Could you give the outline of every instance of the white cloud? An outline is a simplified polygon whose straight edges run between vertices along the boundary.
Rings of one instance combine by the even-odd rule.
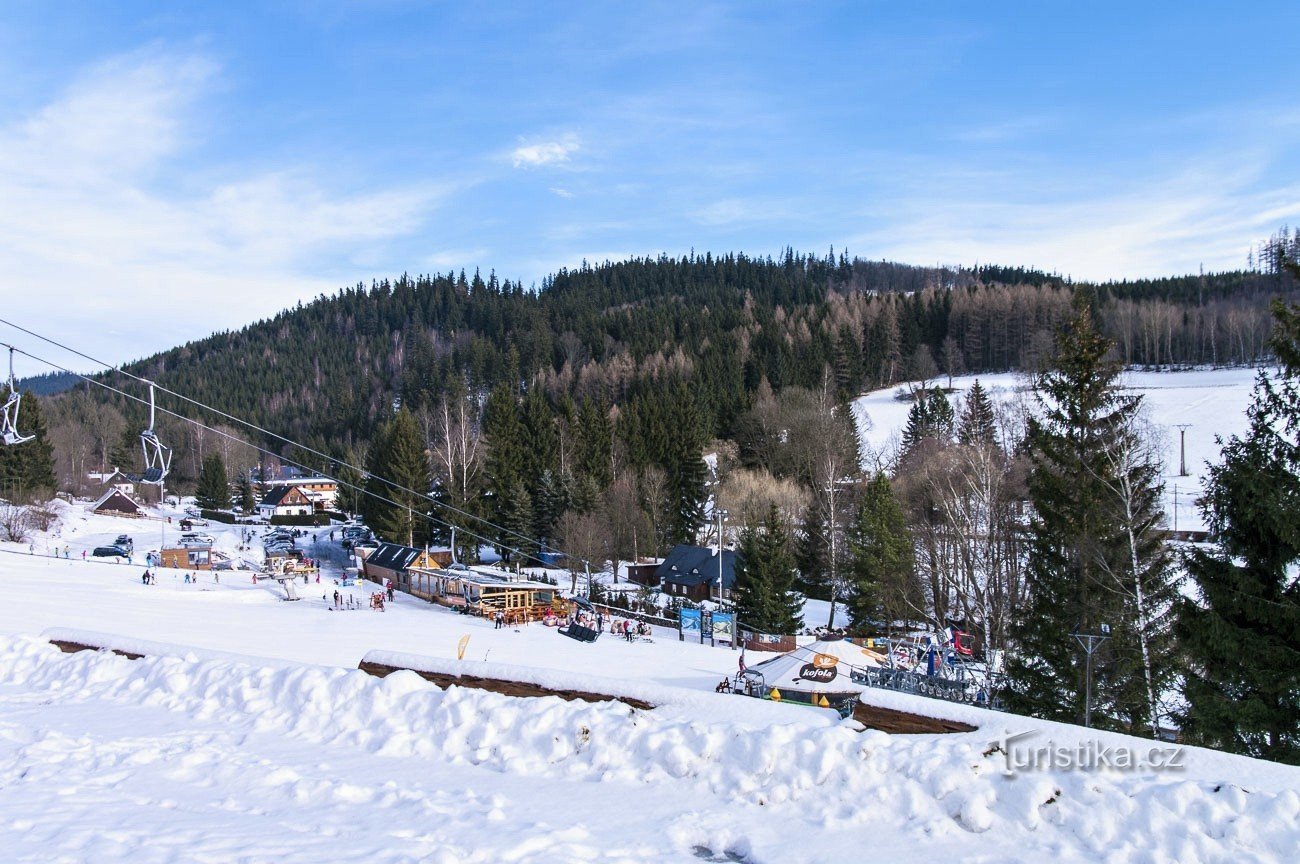
[[[569,133],[556,140],[529,143],[522,143],[512,151],[511,157],[514,168],[532,168],[567,163],[571,155],[580,149],[580,144],[576,135]]]
[[[574,193],[566,189],[558,187],[549,187],[549,191],[558,197],[565,199],[571,199],[575,197]]]
[[[855,253],[921,264],[971,264],[977,261],[1036,267],[1087,280],[1153,277],[1194,273],[1202,264],[1207,271],[1244,268],[1249,246],[1267,237],[1282,224],[1300,219],[1300,183],[1276,187],[1267,182],[1267,161],[1256,154],[1235,153],[1136,181],[1093,178],[1088,188],[1037,188],[1031,178],[985,178],[938,176],[937,186],[895,199],[878,220],[889,223],[850,239],[850,247]]]
[[[0,125],[0,284],[5,284],[6,315],[37,330],[53,330],[108,360],[123,361],[222,329],[236,327],[354,280],[352,262],[372,259],[385,242],[415,231],[447,189],[430,185],[348,193],[328,188],[311,168],[251,172],[232,169],[214,180],[211,168],[185,163],[203,122],[197,109],[220,70],[210,60],[152,50],[116,58],[83,73],[58,98],[31,114]],[[111,339],[108,326],[123,332],[125,339]],[[180,185],[164,182],[168,175],[183,175]]]

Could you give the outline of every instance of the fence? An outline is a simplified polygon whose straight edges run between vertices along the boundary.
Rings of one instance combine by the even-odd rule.
[[[851,681],[876,688],[887,689],[955,702],[968,704],[1000,710],[1002,706],[1000,696],[1002,685],[1000,678],[987,678],[977,675],[968,675],[959,667],[953,677],[932,676],[907,670],[878,667],[854,667],[850,674]]]

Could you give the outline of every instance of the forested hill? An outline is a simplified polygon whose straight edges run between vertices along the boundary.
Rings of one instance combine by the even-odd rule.
[[[367,438],[398,400],[415,410],[434,404],[447,392],[486,394],[499,381],[541,386],[553,404],[565,396],[620,406],[658,397],[666,380],[689,382],[704,436],[725,435],[763,379],[776,390],[792,385],[815,387],[829,367],[842,394],[942,372],[1005,370],[1032,366],[1049,350],[1055,325],[1067,309],[1073,287],[1060,277],[1021,268],[944,269],[788,253],[776,260],[738,255],[640,259],[558,272],[534,292],[516,283],[462,273],[383,280],[299,305],[272,318],[165,352],[129,367],[169,388],[280,433],[335,451]],[[1268,297],[1291,288],[1275,274],[1245,271],[1194,277],[1095,285],[1098,313],[1129,364],[1226,364],[1258,361],[1265,351]]]

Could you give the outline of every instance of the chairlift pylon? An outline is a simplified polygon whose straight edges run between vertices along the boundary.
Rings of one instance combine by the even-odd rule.
[[[140,437],[144,459],[144,472],[137,477],[131,477],[138,482],[153,484],[161,484],[169,470],[173,450],[160,442],[154,431],[156,412],[154,383],[149,381],[149,391],[150,418],[148,428],[141,433]]]
[[[17,445],[34,439],[34,434],[22,435],[17,428],[17,424],[21,399],[21,394],[16,385],[13,362],[15,348],[9,345],[9,370],[8,385],[9,393],[4,404],[0,418],[0,437],[5,445]]]

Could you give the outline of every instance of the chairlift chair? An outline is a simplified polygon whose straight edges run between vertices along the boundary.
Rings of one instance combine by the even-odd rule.
[[[148,428],[141,433],[140,437],[144,461],[144,471],[138,475],[127,475],[132,481],[150,484],[161,484],[169,470],[172,453],[172,449],[161,443],[154,431],[156,410],[155,397],[155,388],[153,382],[149,382],[150,421]]]
[[[34,435],[22,435],[17,428],[17,423],[21,398],[21,394],[16,385],[16,380],[13,369],[14,346],[9,347],[10,356],[8,386],[9,394],[4,404],[0,418],[0,437],[5,445],[16,445],[24,443],[33,439]]]

